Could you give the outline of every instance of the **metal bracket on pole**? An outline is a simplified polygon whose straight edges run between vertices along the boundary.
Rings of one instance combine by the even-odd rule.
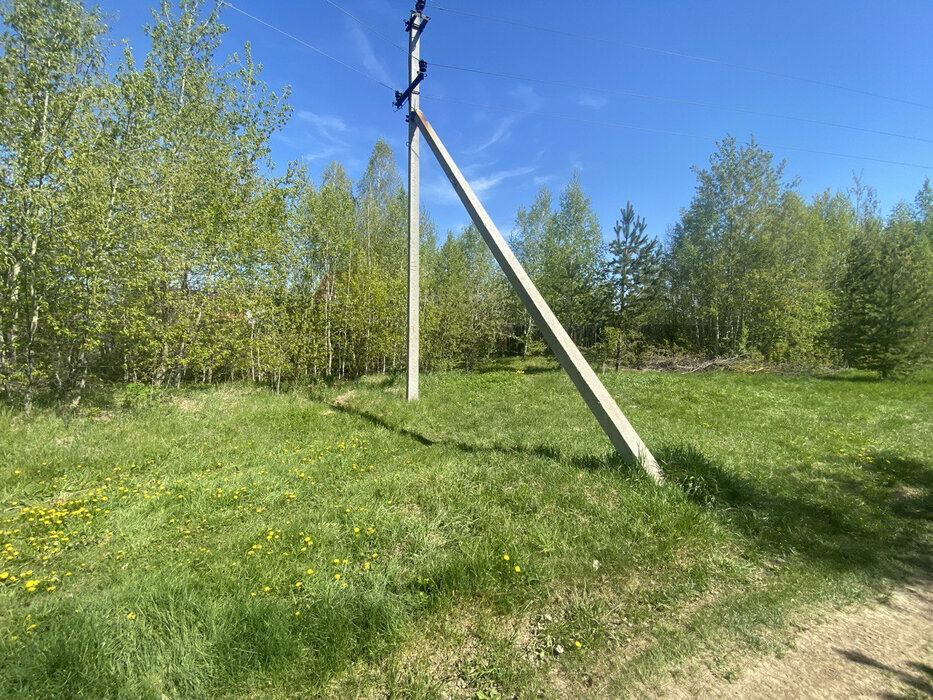
[[[561,365],[565,370],[615,448],[624,458],[639,463],[655,482],[662,483],[663,475],[657,462],[572,340],[524,270],[422,112],[416,108],[411,111],[411,118],[425,138],[481,235]]]
[[[410,33],[413,27],[415,30],[415,38],[418,38],[425,28],[431,17],[422,14],[419,12],[412,12],[412,15],[410,19],[404,20],[405,24],[405,31]],[[416,18],[420,19],[416,26],[415,22]]]
[[[405,91],[403,92],[395,91],[395,102],[393,103],[396,109],[400,109],[403,105],[410,97],[412,93],[424,79],[426,77],[427,63],[425,60],[419,60],[419,71],[417,75]]]

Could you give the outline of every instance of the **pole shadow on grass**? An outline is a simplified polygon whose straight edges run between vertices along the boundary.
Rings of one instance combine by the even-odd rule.
[[[452,447],[469,454],[499,454],[508,455],[523,454],[534,457],[548,459],[581,469],[592,470],[612,469],[622,472],[640,473],[641,471],[614,452],[586,455],[568,455],[553,447],[546,445],[531,446],[517,445],[478,445],[451,439],[434,439],[412,430],[390,423],[380,416],[344,403],[330,402],[331,408],[347,415],[361,419],[375,426],[404,436],[424,446],[430,447],[441,446]]]
[[[927,521],[933,506],[933,468],[917,460],[881,455],[864,473],[835,479],[831,487],[820,487],[797,476],[802,470],[791,470],[782,482],[772,481],[770,486],[724,468],[692,446],[664,447],[656,453],[670,481],[680,486],[689,498],[753,540],[757,549],[778,559],[786,556],[799,555],[837,571],[862,571],[870,575],[904,580],[932,577],[929,552],[923,551],[922,521]],[[823,461],[830,464],[835,457],[829,456]]]
[[[668,483],[683,490],[687,497],[754,541],[756,549],[778,560],[786,556],[799,555],[838,571],[861,571],[874,576],[897,578],[933,577],[929,552],[921,551],[919,525],[933,517],[933,468],[927,463],[890,454],[878,454],[874,462],[863,465],[862,472],[837,477],[830,488],[819,488],[797,476],[806,469],[789,470],[786,479],[766,486],[763,482],[738,474],[714,462],[693,445],[663,446],[654,453],[664,469]],[[448,446],[469,454],[525,455],[551,460],[576,468],[596,471],[609,469],[636,476],[642,471],[614,453],[569,455],[549,445],[477,445],[454,439],[436,439],[389,422],[385,418],[354,406],[333,404],[333,408],[429,447]],[[838,458],[830,454],[822,461],[830,465]]]

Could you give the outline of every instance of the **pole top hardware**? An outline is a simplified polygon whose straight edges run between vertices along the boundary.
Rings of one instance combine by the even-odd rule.
[[[417,11],[412,11],[410,19],[404,20],[405,30],[408,34],[415,28],[419,34],[423,31],[430,19],[430,17],[421,13],[422,12],[415,10]],[[416,28],[413,26],[416,18],[421,19]]]
[[[412,93],[425,78],[428,64],[425,59],[419,59],[419,71],[416,77],[404,92],[396,91],[394,105],[397,110],[401,108],[405,101],[409,99]]]

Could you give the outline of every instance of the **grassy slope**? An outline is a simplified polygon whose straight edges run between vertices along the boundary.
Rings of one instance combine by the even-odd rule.
[[[930,541],[933,491],[933,378],[896,382],[710,373],[690,375],[627,372],[605,376],[607,386],[668,471],[668,485],[660,489],[612,459],[605,439],[564,375],[545,366],[424,377],[421,403],[403,404],[398,381],[371,381],[335,388],[316,399],[237,388],[189,392],[145,409],[67,420],[50,415],[0,420],[0,578],[0,668],[5,697],[324,696],[387,692],[409,696],[615,694],[654,683],[697,658],[727,677],[737,671],[737,654],[775,648],[793,618],[871,595],[925,559]]]

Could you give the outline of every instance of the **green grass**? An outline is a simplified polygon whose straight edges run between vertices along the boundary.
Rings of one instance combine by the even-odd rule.
[[[735,675],[744,655],[778,650],[790,623],[879,594],[928,562],[933,503],[933,376],[878,383],[858,374],[823,378],[718,373],[676,374],[626,372],[604,376],[607,386],[665,468],[668,482],[661,488],[613,458],[603,435],[564,375],[545,364],[504,364],[480,372],[424,376],[420,403],[405,404],[398,379],[378,378],[319,391],[277,395],[244,387],[181,391],[132,410],[117,408],[70,419],[49,414],[0,416],[0,641],[3,697],[237,697],[626,695],[704,663],[725,679]]]

